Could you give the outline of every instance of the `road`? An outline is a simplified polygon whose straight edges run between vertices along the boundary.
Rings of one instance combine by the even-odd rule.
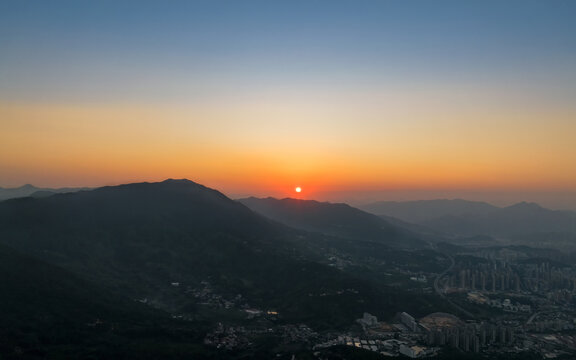
[[[531,324],[536,317],[542,313],[539,312],[534,313],[527,321],[526,324],[527,325]]]
[[[466,310],[461,307],[448,298],[446,296],[440,287],[440,282],[442,278],[452,270],[455,265],[455,261],[453,257],[447,253],[441,253],[449,258],[451,263],[449,267],[436,277],[434,281],[434,288],[437,294],[444,299],[455,308],[470,318],[476,318],[473,314]]]
[[[445,276],[446,274],[452,270],[455,265],[455,261],[452,256],[448,255],[450,254],[442,253],[449,258],[451,262],[450,266],[439,275],[435,278],[434,285],[435,290],[440,296],[445,297],[444,293],[441,290],[439,285],[441,278]]]

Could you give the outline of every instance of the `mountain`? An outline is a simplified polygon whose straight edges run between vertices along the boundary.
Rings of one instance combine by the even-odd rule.
[[[30,196],[34,196],[35,192],[39,196],[47,196],[56,193],[63,193],[81,191],[86,190],[90,190],[90,188],[39,188],[29,184],[27,184],[20,187],[14,188],[4,188],[0,187],[0,201],[15,198],[25,197]]]
[[[276,221],[295,228],[343,238],[373,241],[380,242],[389,246],[404,248],[417,248],[426,247],[427,243],[423,241],[414,234],[377,216],[365,212],[345,204],[313,201],[287,198],[282,200],[268,197],[264,199],[252,197],[237,200],[256,212]]]
[[[190,324],[174,321],[166,314],[114,293],[109,289],[85,280],[66,270],[22,254],[0,244],[0,283],[3,291],[0,297],[0,357],[4,359],[79,358],[114,358],[135,359],[161,357],[169,354],[161,349],[164,345],[182,349],[190,348],[189,341],[200,340],[202,324]],[[143,347],[149,333],[157,333],[156,345]],[[202,348],[188,349],[189,356],[198,355]],[[186,344],[179,338],[187,337]],[[160,335],[164,332],[171,335]]]
[[[576,213],[569,211],[550,210],[542,207],[537,204],[523,202],[514,205],[502,208],[497,208],[493,211],[479,214],[473,214],[469,213],[451,216],[442,216],[423,222],[423,224],[443,232],[464,235],[472,235],[483,234],[508,238],[516,235],[540,233],[554,232],[565,233],[572,233],[575,231]]]
[[[144,299],[153,306],[171,313],[207,321],[211,313],[199,311],[199,301],[189,294],[207,286],[222,299],[242,298],[251,306],[279,311],[286,321],[304,321],[319,328],[347,325],[366,310],[384,317],[399,309],[396,295],[345,272],[324,264],[316,253],[307,249],[319,236],[288,228],[256,214],[245,206],[228,198],[219,192],[188,180],[167,180],[160,183],[137,183],[39,198],[28,197],[0,202],[0,242],[47,262],[64,268],[87,280],[110,288],[123,296],[133,299]],[[319,293],[340,293],[347,289],[341,296],[319,297]]]
[[[393,201],[382,201],[369,204],[359,207],[363,210],[378,215],[385,215],[400,219],[409,222],[421,224],[431,220],[446,216],[458,216],[466,214],[482,214],[489,213],[498,209],[497,207],[487,203],[457,199],[450,200],[444,199],[428,200],[399,202]]]
[[[486,203],[461,200],[428,200],[426,201],[392,202],[379,202],[362,207],[386,219],[390,216],[406,221],[412,222],[418,226],[411,228],[423,233],[430,232],[436,236],[445,236],[461,244],[473,244],[485,246],[499,244],[521,244],[533,246],[572,250],[576,249],[576,212],[546,209],[535,203],[522,202],[503,208],[494,206]]]

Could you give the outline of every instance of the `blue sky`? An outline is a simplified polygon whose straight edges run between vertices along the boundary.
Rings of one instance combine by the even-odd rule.
[[[515,81],[524,87],[532,82],[540,84],[548,82],[567,87],[574,78],[574,64],[576,60],[576,4],[572,1],[169,1],[3,1],[0,5],[0,45],[4,52],[0,59],[0,95],[11,100],[74,101],[117,101],[124,98],[128,101],[174,101],[174,97],[186,102],[193,98],[251,89],[264,92],[271,88],[298,86],[367,88],[389,83],[479,82],[496,80]]]

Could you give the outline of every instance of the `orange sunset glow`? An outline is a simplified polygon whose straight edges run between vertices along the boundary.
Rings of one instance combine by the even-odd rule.
[[[556,111],[558,122],[556,127],[539,127],[534,113],[508,120],[506,115],[487,112],[483,115],[454,110],[451,119],[438,119],[429,126],[419,129],[414,122],[392,122],[365,120],[360,128],[352,116],[341,116],[339,123],[331,127],[307,126],[303,111],[298,134],[279,125],[261,124],[245,108],[231,109],[224,114],[218,110],[204,110],[189,108],[105,107],[1,104],[0,117],[4,120],[1,141],[0,161],[4,169],[3,176],[5,185],[18,185],[23,174],[35,182],[48,186],[71,185],[94,185],[125,182],[138,179],[157,180],[177,174],[220,186],[234,192],[244,192],[250,189],[275,192],[294,181],[306,181],[309,194],[320,188],[324,190],[351,189],[355,187],[380,188],[437,188],[454,187],[477,188],[570,188],[576,181],[576,162],[566,162],[566,157],[574,157],[573,135],[576,131],[576,123],[567,120],[574,114]],[[386,109],[364,109],[380,113],[381,118],[389,117]],[[260,115],[262,121],[275,113],[271,110]],[[235,124],[231,119],[251,119]],[[231,132],[217,134],[223,129],[231,127]],[[478,118],[463,123],[462,117]],[[209,119],[206,124],[199,127],[198,122]],[[404,116],[408,117],[412,111],[406,110]]]
[[[321,198],[328,192],[436,190],[564,192],[568,197],[576,192],[576,110],[572,49],[542,42],[547,51],[508,47],[507,40],[487,32],[478,40],[472,28],[453,32],[448,23],[431,32],[404,29],[389,33],[379,21],[370,32],[359,24],[355,40],[337,38],[321,29],[334,29],[343,12],[328,13],[321,23],[306,23],[308,34],[282,32],[274,18],[280,14],[273,11],[259,24],[286,42],[285,50],[265,36],[266,30],[238,33],[227,27],[220,29],[225,35],[193,30],[179,34],[169,26],[157,36],[167,41],[164,50],[148,54],[146,28],[135,19],[126,35],[104,34],[99,41],[82,41],[93,36],[84,24],[55,24],[48,39],[40,25],[31,25],[28,43],[42,43],[41,55],[19,62],[17,56],[25,50],[14,47],[0,66],[7,76],[0,86],[0,187],[16,187],[28,182],[40,186],[92,186],[188,177],[233,195],[294,196],[294,184],[306,184],[305,198]],[[195,48],[179,47],[167,40],[180,35],[184,43],[202,45],[227,56],[208,55],[197,57]],[[523,27],[525,33],[510,34],[514,44],[535,36],[532,28]],[[17,29],[32,23],[37,14],[33,11],[11,26]],[[69,53],[63,51],[68,45],[56,34],[71,33]],[[370,36],[387,38],[371,49]],[[508,29],[508,24],[495,21],[489,25]],[[547,36],[556,37],[560,32],[551,27]],[[439,40],[451,38],[454,49]],[[233,38],[245,47],[236,47],[227,37]],[[7,47],[10,35],[0,35]],[[405,49],[405,42],[422,49]],[[485,55],[484,62],[478,60],[477,51]],[[289,39],[301,39],[298,47]]]

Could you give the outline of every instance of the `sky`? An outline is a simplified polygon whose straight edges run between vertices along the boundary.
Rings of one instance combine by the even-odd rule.
[[[336,200],[435,197],[474,197],[495,202],[543,201],[550,206],[576,208],[576,2],[571,0],[371,1],[308,0],[272,1],[175,1],[1,0],[0,11],[0,187],[13,187],[28,183],[44,187],[109,185],[137,181],[158,181],[168,178],[187,178],[235,196],[293,196],[295,186],[302,186],[301,197]]]

